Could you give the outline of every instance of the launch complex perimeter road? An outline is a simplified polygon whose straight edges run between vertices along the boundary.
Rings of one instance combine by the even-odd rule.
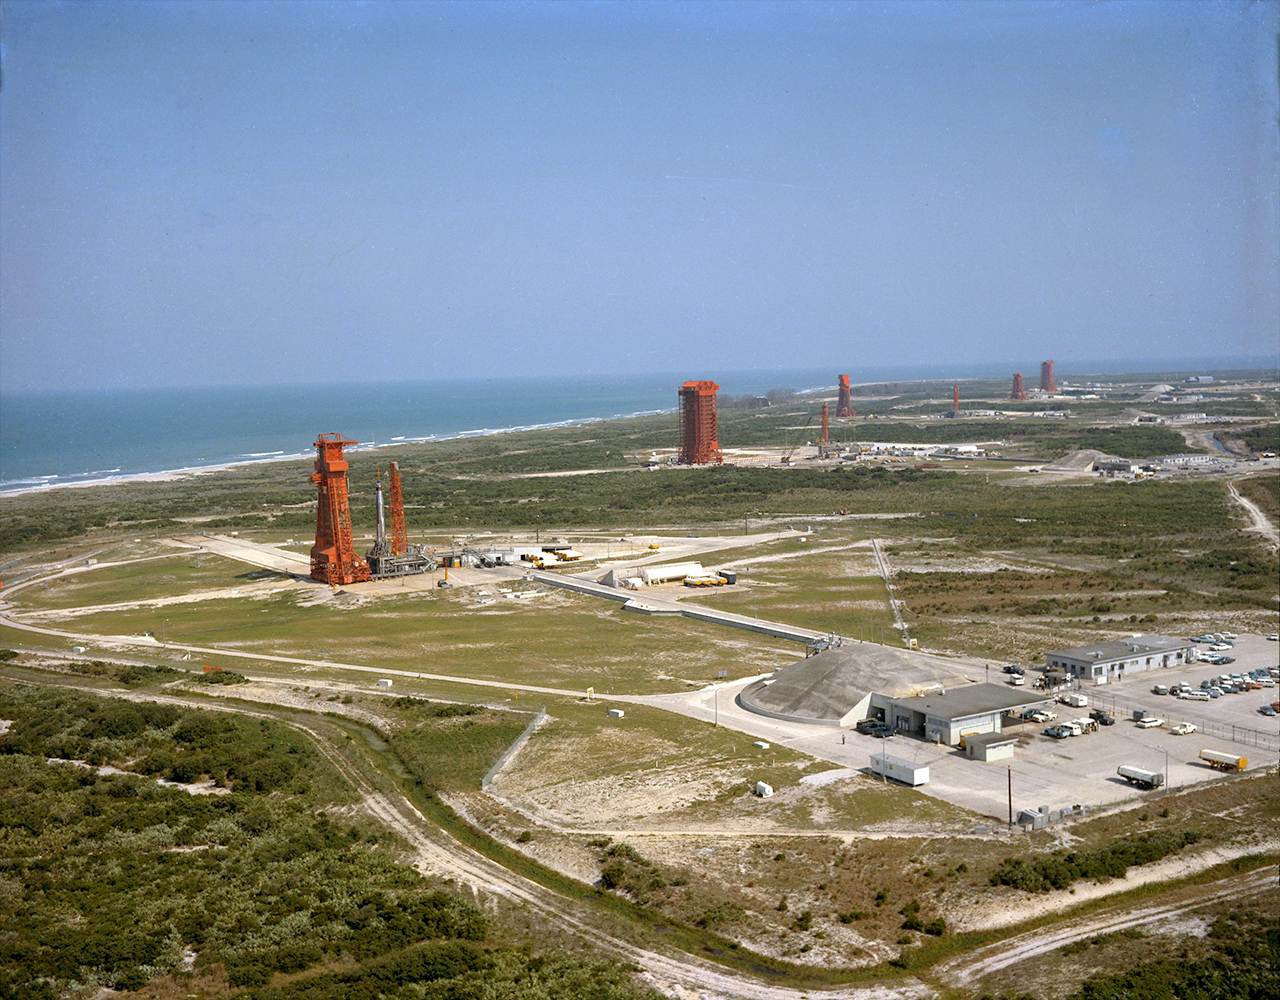
[[[65,685],[93,696],[155,702],[270,719],[307,734],[330,764],[357,793],[366,812],[405,839],[413,853],[415,868],[432,875],[452,879],[523,905],[594,946],[636,964],[655,987],[682,1000],[919,1000],[938,996],[940,990],[964,988],[1011,965],[1102,933],[1159,924],[1224,900],[1279,895],[1272,868],[1233,874],[1206,885],[1171,890],[1181,898],[1165,903],[1146,901],[1123,903],[1079,917],[1065,916],[1061,926],[1036,928],[987,944],[968,954],[943,961],[927,973],[890,982],[876,981],[831,988],[803,989],[780,983],[761,982],[685,952],[660,953],[604,931],[591,923],[591,902],[572,898],[505,867],[462,843],[431,822],[376,764],[356,740],[346,745],[334,743],[326,727],[345,727],[292,708],[271,711],[227,701]],[[365,768],[346,758],[345,750],[362,754]]]
[[[415,868],[433,876],[450,878],[523,905],[591,945],[636,964],[655,987],[689,1000],[921,1000],[936,994],[920,980],[907,976],[893,983],[871,982],[832,988],[802,989],[779,983],[762,982],[682,951],[671,954],[651,950],[599,929],[591,923],[591,902],[571,898],[509,869],[466,846],[431,822],[371,760],[367,760],[373,777],[348,760],[324,731],[320,720],[309,725],[276,713],[220,701],[213,704],[201,698],[113,691],[69,685],[79,691],[101,697],[120,697],[135,701],[151,701],[272,719],[308,734],[325,758],[356,791],[366,812],[405,839],[412,850]],[[285,710],[285,715],[297,718],[298,710]]]

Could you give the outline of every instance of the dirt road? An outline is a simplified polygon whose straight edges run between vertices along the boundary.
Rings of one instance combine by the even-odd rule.
[[[1238,492],[1234,483],[1228,483],[1230,496],[1242,507],[1250,521],[1250,525],[1244,531],[1260,534],[1267,540],[1273,549],[1280,548],[1280,531],[1254,502],[1243,496]]]
[[[1037,929],[980,949],[967,955],[939,964],[933,972],[950,986],[961,987],[992,973],[1083,939],[1167,920],[1212,903],[1228,899],[1242,900],[1250,896],[1270,894],[1274,906],[1280,893],[1276,886],[1274,869],[1269,866],[1252,872],[1230,876],[1210,886],[1195,888],[1178,901],[1159,904],[1133,903],[1074,919],[1052,928]]]
[[[920,1000],[935,996],[934,991],[915,978],[905,978],[899,982],[858,984],[831,990],[801,990],[781,982],[758,981],[680,951],[669,954],[648,949],[601,929],[590,904],[564,895],[507,869],[461,843],[429,821],[416,806],[373,766],[360,766],[349,759],[320,718],[314,724],[280,719],[278,714],[242,705],[215,703],[192,697],[109,691],[75,685],[76,689],[90,694],[183,705],[207,710],[227,711],[276,720],[308,734],[325,758],[359,795],[364,810],[403,837],[413,853],[415,867],[427,874],[448,878],[515,901],[537,912],[541,918],[600,950],[636,964],[655,987],[682,1000]]]

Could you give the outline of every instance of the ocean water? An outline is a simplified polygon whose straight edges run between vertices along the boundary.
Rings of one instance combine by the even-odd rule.
[[[929,378],[1006,377],[997,365],[924,365],[866,368],[760,370],[579,377],[477,378],[414,382],[29,393],[0,395],[0,493],[120,478],[159,472],[310,455],[317,433],[337,431],[360,442],[363,448],[671,410],[675,409],[679,384],[687,377],[713,378],[727,395],[761,394],[772,388],[834,388],[837,370],[849,372],[854,382]],[[1071,366],[1080,371],[1138,371],[1113,364],[1111,368]],[[1178,366],[1147,363],[1146,370],[1172,370]]]
[[[0,396],[0,493],[217,465],[309,456],[318,433],[336,431],[360,442],[361,449],[398,443],[499,432],[675,409],[680,378],[669,374],[615,377],[467,379],[382,384],[312,385],[31,393]],[[762,393],[773,387],[812,388],[835,378],[829,372],[788,372],[724,374],[720,381],[724,394]]]

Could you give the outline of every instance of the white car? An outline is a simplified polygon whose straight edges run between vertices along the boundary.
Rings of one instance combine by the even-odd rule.
[[[1191,723],[1181,723],[1171,728],[1171,733],[1175,735],[1187,735],[1197,732],[1197,726]]]
[[[1164,726],[1164,720],[1159,718],[1148,717],[1137,721],[1135,725],[1139,728],[1152,728]]]
[[[1215,643],[1209,647],[1210,651],[1215,652],[1225,652],[1232,649],[1232,645],[1224,643]]]
[[[1266,636],[1266,639],[1270,641],[1280,641],[1280,633],[1271,633]]]

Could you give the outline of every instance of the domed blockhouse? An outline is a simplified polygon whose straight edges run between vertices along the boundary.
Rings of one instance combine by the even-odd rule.
[[[855,643],[823,650],[743,689],[736,700],[742,708],[765,716],[793,722],[844,728],[868,718],[881,719],[900,733],[954,746],[965,736],[1002,731],[1002,716],[1053,701],[1043,693],[985,681],[986,671],[982,665],[875,644]]]

